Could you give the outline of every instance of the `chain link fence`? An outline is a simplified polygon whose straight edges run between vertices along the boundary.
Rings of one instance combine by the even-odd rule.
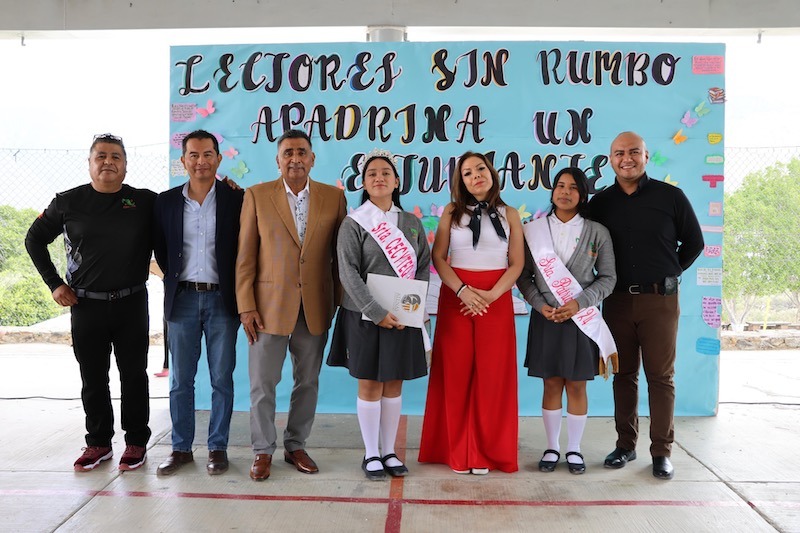
[[[0,201],[0,209],[30,209],[40,212],[45,208],[56,193],[88,182],[88,149],[18,149],[0,148],[0,168],[3,168],[6,183]],[[763,234],[752,236],[752,228],[764,228],[768,226],[779,233],[774,240],[790,243],[798,241],[800,218],[800,201],[784,205],[779,213],[755,209],[747,228],[734,230],[728,223],[731,213],[728,206],[737,205],[729,201],[747,181],[759,176],[799,173],[788,182],[800,199],[800,146],[790,147],[742,148],[729,147],[725,149],[725,166],[726,216],[725,241],[741,239],[760,240]],[[733,283],[733,276],[737,276],[735,290],[728,290],[723,307],[723,322],[740,329],[751,329],[771,327],[800,327],[800,275],[792,287],[775,283],[771,290],[762,278],[743,272],[732,275],[727,267],[730,257],[726,254],[726,275],[722,284]],[[157,191],[167,190],[169,181],[168,144],[128,147],[128,172],[125,182],[132,186]],[[18,276],[3,276],[3,258],[10,253],[0,242],[0,294],[9,280],[18,280]],[[772,260],[786,263],[774,265],[776,271],[784,271],[800,263],[800,256],[793,259],[785,254],[782,259]],[[7,324],[5,317],[0,316],[0,325]],[[18,236],[18,243],[24,238],[24,233]],[[0,226],[7,225],[7,221],[0,220]],[[28,261],[28,269],[34,270]],[[788,165],[794,160],[796,165]],[[752,286],[747,285],[752,278]]]

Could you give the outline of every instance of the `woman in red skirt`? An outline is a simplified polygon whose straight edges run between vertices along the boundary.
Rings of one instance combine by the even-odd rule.
[[[442,280],[428,391],[419,456],[419,461],[446,464],[458,474],[485,474],[492,469],[510,472],[518,471],[518,419],[516,341],[511,290],[523,267],[524,253],[522,227],[518,213],[499,198],[499,175],[483,154],[467,152],[460,158],[452,179],[451,199],[440,220],[432,251],[432,260]]]

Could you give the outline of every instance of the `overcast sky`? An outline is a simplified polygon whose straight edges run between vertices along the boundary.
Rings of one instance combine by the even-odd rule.
[[[168,137],[169,44],[184,44],[358,41],[364,39],[364,28],[337,28],[324,31],[317,29],[281,29],[190,31],[131,31],[70,33],[66,38],[52,32],[45,38],[28,34],[23,47],[17,40],[0,40],[3,71],[0,87],[0,148],[85,148],[93,134],[106,131],[122,134],[129,146],[163,144]],[[646,36],[625,32],[534,30],[417,29],[409,28],[409,40],[568,40],[571,34],[580,35],[581,40],[672,41],[726,42],[726,145],[730,147],[773,146],[800,146],[800,128],[795,126],[800,114],[800,99],[796,96],[800,82],[797,55],[800,50],[800,35],[775,35],[765,32],[759,44],[755,33],[724,36],[660,32]]]

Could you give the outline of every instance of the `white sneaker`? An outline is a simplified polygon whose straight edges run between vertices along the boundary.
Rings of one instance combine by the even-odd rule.
[[[485,475],[489,473],[489,469],[487,468],[473,468],[469,471],[474,475]]]
[[[452,469],[454,473],[459,474],[469,474],[470,472],[470,470],[460,470]]]

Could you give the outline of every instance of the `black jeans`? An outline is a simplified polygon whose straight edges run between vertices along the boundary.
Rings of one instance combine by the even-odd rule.
[[[147,290],[113,301],[105,301],[82,298],[71,310],[73,349],[80,368],[82,383],[81,396],[86,417],[86,443],[90,446],[111,446],[111,440],[114,434],[114,418],[109,387],[110,354],[113,346],[121,382],[121,425],[125,433],[125,443],[131,445],[146,446],[151,434],[149,427],[149,389],[146,371],[149,342]]]

